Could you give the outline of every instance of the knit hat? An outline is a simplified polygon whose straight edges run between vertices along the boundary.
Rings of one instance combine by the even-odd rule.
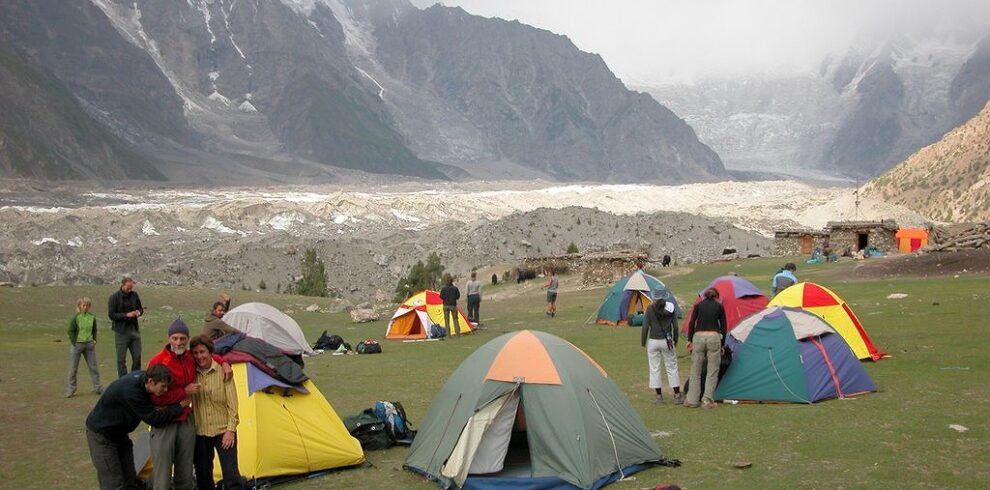
[[[173,335],[181,333],[182,334],[189,335],[190,331],[187,325],[180,319],[176,319],[168,328],[168,336],[170,337]]]

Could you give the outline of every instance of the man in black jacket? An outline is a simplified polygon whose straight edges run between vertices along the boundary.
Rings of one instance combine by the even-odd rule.
[[[457,306],[457,302],[460,297],[460,291],[453,283],[453,277],[448,274],[445,278],[445,285],[441,288],[440,295],[443,303],[444,321],[445,327],[451,336],[460,336],[459,313]],[[454,330],[450,331],[450,317],[453,316]]]
[[[171,375],[167,367],[157,363],[145,372],[137,371],[124,376],[110,384],[86,419],[86,433],[92,461],[97,471],[97,475],[101,490],[134,488],[137,484],[133,453],[133,446],[128,434],[136,429],[141,421],[153,426],[163,426],[175,419],[190,402],[188,398],[159,410],[152,404],[151,395],[163,395],[171,382]]]
[[[125,276],[122,280],[119,290],[110,296],[108,302],[108,313],[115,336],[117,365],[118,377],[122,377],[129,372],[126,365],[127,350],[131,352],[132,364],[131,372],[141,369],[141,339],[138,324],[138,318],[142,315],[144,310],[139,295],[133,290],[134,284],[133,279]]]

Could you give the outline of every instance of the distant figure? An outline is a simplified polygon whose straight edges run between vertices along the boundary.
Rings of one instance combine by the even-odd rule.
[[[773,278],[771,284],[771,298],[777,295],[781,291],[797,283],[798,279],[794,273],[796,270],[796,264],[789,262],[784,265]]]
[[[719,300],[719,292],[712,287],[704,292],[704,299],[693,308],[688,325],[688,341],[686,348],[691,353],[692,365],[687,399],[684,403],[686,407],[695,408],[703,403],[705,408],[716,408],[713,397],[718,380],[723,342],[727,329],[725,311]],[[707,362],[707,376],[705,381],[704,394],[701,393],[701,371]]]
[[[77,300],[76,314],[69,322],[67,334],[70,344],[69,368],[67,380],[66,398],[74,396],[77,386],[77,374],[80,357],[85,357],[94,391],[97,394],[101,394],[103,390],[100,380],[95,350],[97,339],[97,321],[93,314],[89,311],[91,307],[91,300],[87,296]]]
[[[225,314],[229,309],[231,298],[227,293],[221,293],[220,296],[221,301],[215,302],[211,310],[204,318],[204,325],[202,334],[214,340],[228,334],[241,333],[239,330],[225,323],[222,319]]]
[[[440,295],[443,302],[444,320],[444,325],[448,332],[453,332],[451,335],[456,337],[460,335],[459,315],[457,308],[457,302],[460,297],[460,292],[458,288],[453,285],[453,277],[447,274],[445,284],[441,289]],[[450,317],[453,316],[454,330],[450,330]]]
[[[132,442],[129,438],[129,433],[135,430],[142,421],[153,427],[160,427],[169,424],[192,404],[189,398],[184,397],[175,403],[156,409],[151,400],[151,395],[160,396],[165,394],[172,379],[168,368],[158,363],[145,371],[137,371],[121,377],[109,385],[86,419],[86,434],[91,458],[96,470],[101,490],[132,488],[140,488],[135,468]]]
[[[477,276],[476,272],[471,272],[471,279],[467,282],[465,286],[467,298],[467,317],[470,322],[478,323],[480,320],[479,312],[481,300],[481,283],[477,280]]]
[[[830,240],[827,235],[823,240],[821,247],[823,256],[824,256],[826,262],[831,262],[833,255],[830,245]]]
[[[667,267],[671,264],[671,259],[670,255],[665,254],[662,259],[662,267]]]
[[[134,280],[130,277],[125,276],[122,280],[119,290],[110,296],[108,302],[108,316],[112,323],[112,329],[115,333],[116,357],[118,377],[121,377],[128,373],[126,362],[126,354],[130,351],[132,363],[131,371],[138,371],[141,366],[141,339],[138,322],[138,318],[143,315],[144,310],[139,295],[134,290]]]
[[[555,317],[556,309],[556,303],[559,283],[555,275],[555,270],[550,268],[548,282],[541,287],[541,289],[547,289],[547,308],[546,315],[551,318]]]
[[[663,403],[661,376],[661,366],[665,367],[668,383],[673,391],[675,404],[682,404],[684,400],[680,388],[680,381],[677,364],[676,344],[678,340],[679,332],[675,325],[676,321],[675,307],[673,303],[659,298],[650,304],[645,313],[641,333],[641,345],[647,349],[649,370],[649,387],[655,390],[657,404]]]
[[[497,273],[493,273],[491,277],[491,284],[493,285],[497,285],[498,281],[498,277]]]

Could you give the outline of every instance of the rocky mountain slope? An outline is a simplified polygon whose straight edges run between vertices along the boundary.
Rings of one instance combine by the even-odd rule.
[[[169,180],[181,182],[346,181],[347,170],[435,179],[500,176],[622,181],[651,180],[677,182],[723,179],[726,175],[718,156],[699,141],[689,126],[649,97],[627,90],[598,56],[580,52],[567,38],[520,24],[468,15],[462,10],[436,6],[420,11],[405,0],[242,0],[231,2],[207,0],[11,0],[0,3],[0,41],[25,59],[56,75],[90,116],[143,155],[154,155],[155,169]],[[0,91],[20,91],[19,80],[7,79]],[[12,164],[1,177],[29,177]]]
[[[986,36],[988,19],[977,19],[967,28],[932,25],[924,32],[866,36],[846,52],[833,54],[822,60],[818,72],[791,76],[758,76],[716,80],[702,80],[693,85],[655,85],[642,88],[683,117],[698,133],[701,139],[718,152],[730,170],[761,170],[796,175],[852,179],[868,178],[880,174],[977,113],[990,97],[990,36]]]
[[[946,134],[941,140],[920,150],[886,173],[863,186],[862,194],[905,206],[933,219],[948,222],[963,222],[984,221],[990,219],[990,102],[978,114],[963,125]]]
[[[76,188],[35,188],[21,184],[0,192],[0,281],[21,285],[57,283],[102,283],[130,273],[146,282],[232,288],[255,287],[263,280],[269,288],[285,287],[299,271],[300,254],[307,248],[316,248],[326,265],[333,291],[344,296],[366,299],[380,289],[387,295],[412,264],[436,251],[452,273],[463,274],[475,266],[511,267],[524,257],[563,253],[571,242],[584,252],[633,248],[649,251],[654,256],[669,254],[679,263],[693,263],[719,257],[724,247],[735,247],[742,255],[770,253],[772,230],[799,226],[822,227],[828,220],[852,218],[854,209],[851,188],[822,188],[780,182],[719,183],[666,186],[631,185],[557,186],[508,182],[457,184],[425,189],[418,183],[369,193],[367,188],[329,190],[309,187],[290,190],[225,188],[137,191],[82,192]],[[866,198],[860,208],[860,219],[893,218],[905,225],[920,225],[924,220],[908,210]]]
[[[57,78],[13,53],[0,48],[0,88],[0,111],[4,116],[0,118],[0,174],[24,176],[39,179],[77,179],[95,175],[118,180],[160,180],[164,177],[155,170],[151,160],[132,150],[127,143],[112,134],[88,114],[76,99]]]

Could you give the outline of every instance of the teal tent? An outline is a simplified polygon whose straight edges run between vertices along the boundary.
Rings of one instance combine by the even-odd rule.
[[[446,488],[495,490],[511,488],[570,489],[596,489],[662,460],[662,454],[640,418],[621,391],[600,366],[582,351],[561,338],[542,332],[524,330],[505,334],[492,340],[475,351],[453,372],[436,397],[423,420],[405,461],[404,468],[425,476]]]
[[[655,299],[663,299],[674,303],[677,316],[681,317],[681,311],[674,296],[661,281],[641,270],[637,271],[621,278],[610,287],[606,296],[598,310],[596,323],[607,325],[629,325],[631,317],[639,311],[644,311]]]
[[[874,383],[842,337],[826,322],[818,316],[797,308],[772,307],[743,319],[729,334],[725,344],[732,352],[732,363],[715,391],[715,398],[721,400],[810,403],[829,398],[844,398],[877,390]]]

